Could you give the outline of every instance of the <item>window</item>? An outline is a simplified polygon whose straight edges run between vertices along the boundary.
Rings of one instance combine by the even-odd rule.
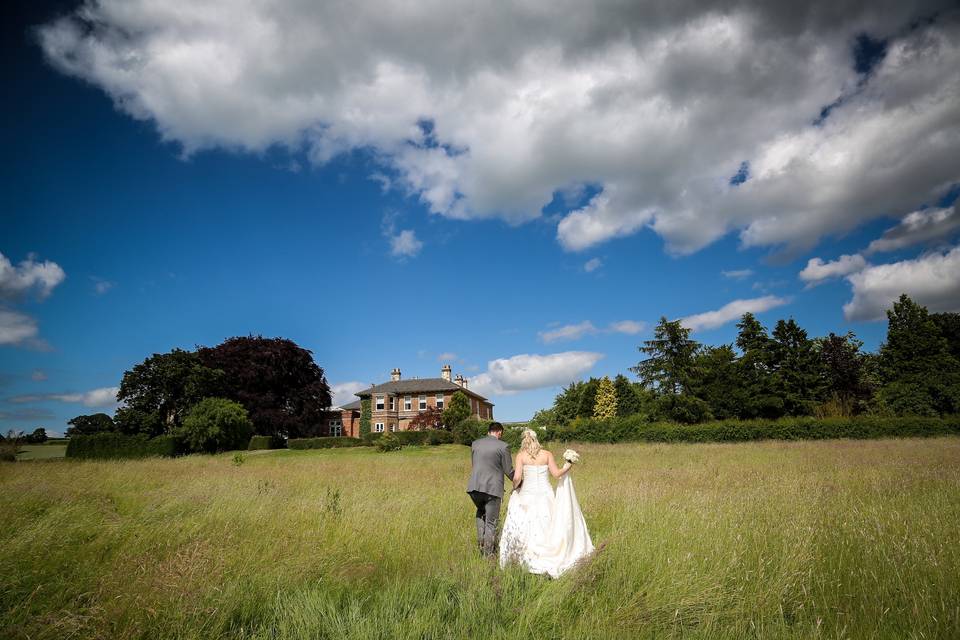
[[[412,400],[411,396],[405,396],[404,399],[404,410],[408,411],[412,410]]]
[[[389,401],[389,408],[392,412],[395,408],[395,398],[394,396],[390,396]]]
[[[376,409],[381,411],[384,410],[384,396],[382,395],[377,395],[376,398]]]
[[[330,420],[328,423],[329,430],[329,435],[333,437],[340,437],[342,434],[342,422],[338,420]]]
[[[384,423],[376,423],[375,426],[374,431],[377,433],[383,433],[384,431]]]
[[[419,395],[419,408],[420,410],[424,410],[427,408],[426,397],[425,395],[421,395],[420,397]]]
[[[396,432],[397,428],[396,429],[396,424],[392,423],[389,426],[389,430],[392,432]]]
[[[437,395],[436,393],[436,406],[439,410],[444,408],[444,397],[442,393],[438,393]]]

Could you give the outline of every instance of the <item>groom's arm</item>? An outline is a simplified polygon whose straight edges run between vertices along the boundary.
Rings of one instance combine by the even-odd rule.
[[[505,476],[513,483],[514,470],[510,453],[509,447],[505,446],[500,450],[500,464]]]

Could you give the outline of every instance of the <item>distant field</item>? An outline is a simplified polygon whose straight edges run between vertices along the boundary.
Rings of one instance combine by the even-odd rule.
[[[18,455],[18,460],[32,460],[56,458],[64,458],[67,446],[65,441],[62,443],[50,443],[38,445],[21,445],[21,451]]]
[[[106,462],[61,461],[0,466],[0,638],[647,638],[958,638],[960,627],[960,438],[937,439],[676,445],[638,444],[580,446],[586,464],[575,470],[576,488],[595,541],[605,547],[591,563],[555,582],[516,570],[501,572],[475,555],[471,506],[464,492],[469,463],[468,449],[454,445],[381,454],[369,448],[270,452],[234,464],[232,455]]]

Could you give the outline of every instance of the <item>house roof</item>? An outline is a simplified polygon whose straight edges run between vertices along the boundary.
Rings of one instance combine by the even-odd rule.
[[[358,399],[349,403],[339,406],[340,410],[361,410],[361,400]]]
[[[396,395],[448,391],[461,391],[470,396],[489,402],[486,398],[475,392],[442,378],[415,378],[411,379],[387,382],[356,392],[356,396],[363,398],[379,393]]]

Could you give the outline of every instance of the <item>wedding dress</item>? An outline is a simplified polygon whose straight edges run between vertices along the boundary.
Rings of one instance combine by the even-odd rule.
[[[510,497],[500,543],[499,559],[501,568],[512,562],[522,564],[532,573],[558,577],[581,559],[593,552],[594,548],[574,490],[573,482],[569,473],[561,477],[555,493],[549,482],[549,469],[547,465],[524,465],[522,485]]]

